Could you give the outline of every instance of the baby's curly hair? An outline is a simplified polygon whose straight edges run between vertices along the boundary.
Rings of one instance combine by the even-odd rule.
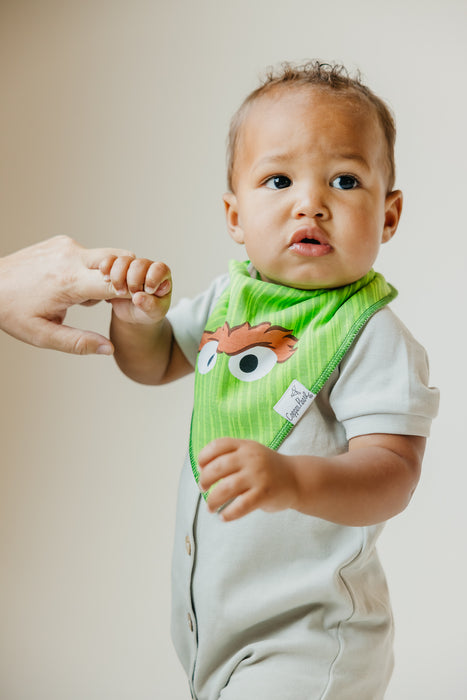
[[[345,66],[335,63],[324,63],[316,59],[300,64],[285,62],[276,67],[268,69],[259,86],[247,96],[231,120],[228,137],[227,152],[227,182],[229,189],[233,192],[233,182],[234,164],[241,128],[250,105],[258,98],[279,87],[298,86],[313,86],[323,90],[335,92],[347,98],[365,103],[374,109],[384,134],[387,150],[388,184],[388,193],[393,189],[395,181],[395,167],[394,150],[396,134],[395,120],[389,106],[362,82],[360,71],[351,76]]]

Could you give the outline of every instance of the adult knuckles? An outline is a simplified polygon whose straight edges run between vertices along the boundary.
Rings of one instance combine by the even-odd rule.
[[[90,338],[84,334],[80,334],[72,343],[69,352],[74,354],[83,356],[91,353],[92,351]]]
[[[78,246],[77,242],[69,236],[65,234],[58,234],[49,239],[49,242],[54,242],[66,248],[74,247]]]
[[[81,247],[74,239],[67,235],[63,234],[59,234],[49,240],[54,250],[64,259],[68,259],[76,254],[77,250],[81,248]]]
[[[54,322],[41,319],[30,331],[29,337],[23,338],[32,345],[41,348],[76,354],[87,354],[83,342],[79,339],[71,340],[61,325],[55,324]]]

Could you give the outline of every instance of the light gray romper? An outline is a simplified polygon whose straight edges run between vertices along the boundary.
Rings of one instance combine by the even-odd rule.
[[[189,680],[192,698],[204,700],[382,700],[392,671],[393,622],[386,581],[374,546],[384,524],[367,527],[345,527],[290,510],[273,514],[257,511],[233,523],[223,523],[217,516],[209,513],[196,484],[187,458],[181,473],[173,561],[173,606],[172,631],[175,647]],[[387,306],[371,318],[345,358],[279,449],[286,454],[336,455],[346,451],[350,437],[372,433],[410,434],[427,436],[438,405],[438,391],[428,387],[428,366],[425,352]],[[209,315],[229,278],[224,275],[205,293],[192,301],[184,300],[168,314],[178,343],[194,367],[199,343]]]

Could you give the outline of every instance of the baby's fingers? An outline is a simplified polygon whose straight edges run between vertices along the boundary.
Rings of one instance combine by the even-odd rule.
[[[154,294],[159,297],[162,297],[168,294],[171,290],[171,272],[167,265],[161,262],[153,262],[147,267],[144,286],[144,291],[149,294]]]
[[[148,271],[152,267],[153,263],[151,260],[143,258],[135,258],[130,264],[127,270],[126,280],[128,289],[132,295],[142,291],[146,291],[145,286]]]
[[[220,519],[226,522],[237,520],[254,511],[258,507],[253,493],[248,491],[226,502],[225,506],[218,510]]]
[[[137,315],[136,320],[139,322],[156,322],[162,320],[166,315],[170,305],[170,295],[168,294],[162,297],[157,296],[143,292],[138,292],[133,296],[132,301]]]
[[[118,295],[128,295],[127,277],[128,271],[135,258],[128,256],[116,256],[110,255],[102,260],[99,265],[99,269],[107,281],[110,281],[115,290]]]
[[[241,446],[241,441],[234,438],[219,438],[212,441],[201,450],[198,456],[198,463],[201,468],[205,467],[214,460],[224,454],[234,452]]]
[[[119,256],[114,254],[109,254],[101,259],[97,266],[101,273],[103,274],[106,281],[110,281],[110,272],[115,261]]]

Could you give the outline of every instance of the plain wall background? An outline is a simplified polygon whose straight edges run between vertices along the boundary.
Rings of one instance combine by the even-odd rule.
[[[170,263],[174,273],[175,299],[201,291],[232,256],[244,258],[226,234],[221,197],[224,190],[224,145],[230,116],[266,66],[282,61],[317,57],[360,68],[372,88],[392,105],[398,122],[397,184],[405,193],[405,208],[397,236],[383,249],[377,266],[401,292],[393,307],[431,354],[432,382],[442,388],[442,406],[429,443],[422,480],[410,507],[388,525],[379,545],[390,583],[397,625],[396,666],[388,700],[457,698],[466,697],[465,493],[467,484],[465,455],[464,286],[466,276],[465,97],[467,4],[462,0],[318,2],[314,0],[248,0],[94,1],[0,0],[0,256],[54,234],[67,233],[87,247],[115,245]],[[141,700],[189,698],[188,688],[169,638],[170,563],[176,489],[188,431],[191,403],[191,378],[164,388],[144,388],[123,377],[110,358],[69,356],[25,346],[2,333],[0,377],[0,697],[4,700]],[[110,309],[103,303],[94,309],[72,309],[68,320],[106,333]]]

